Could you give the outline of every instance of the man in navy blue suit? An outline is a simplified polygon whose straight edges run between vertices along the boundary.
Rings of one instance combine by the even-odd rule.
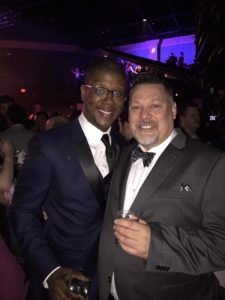
[[[65,126],[45,132],[33,138],[30,144],[29,154],[21,171],[15,191],[13,199],[11,219],[28,266],[32,273],[31,287],[28,299],[52,299],[56,300],[71,299],[84,299],[68,290],[67,280],[72,269],[77,270],[76,277],[84,281],[89,279],[80,273],[79,268],[87,271],[91,280],[91,284],[89,300],[98,300],[97,274],[98,244],[105,205],[105,184],[118,157],[120,147],[118,137],[111,131],[111,126],[120,114],[123,108],[126,97],[127,79],[125,71],[121,64],[115,60],[108,58],[101,58],[91,64],[87,70],[84,83],[81,87],[81,97],[84,105],[81,115]],[[41,222],[38,216],[43,206],[48,216],[47,221]],[[110,150],[101,139],[105,133],[108,137]],[[106,147],[112,160],[106,155]],[[36,281],[36,290],[33,286]]]

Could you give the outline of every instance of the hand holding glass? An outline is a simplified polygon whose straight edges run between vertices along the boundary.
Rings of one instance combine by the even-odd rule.
[[[138,217],[136,217],[135,213],[133,211],[129,210],[118,210],[116,213],[116,218],[122,218],[128,220],[134,221],[138,221]]]
[[[80,295],[86,300],[88,300],[89,293],[90,289],[90,280],[84,281],[80,279],[77,278],[77,274],[80,273],[86,277],[89,278],[89,277],[86,271],[80,269],[72,271],[67,282],[68,287],[70,291],[71,291],[75,294]]]

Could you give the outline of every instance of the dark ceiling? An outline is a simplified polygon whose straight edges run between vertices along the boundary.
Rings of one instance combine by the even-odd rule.
[[[159,38],[165,38],[196,33],[196,0],[183,1],[179,0],[157,0],[153,1],[145,0],[64,0],[61,1],[53,0],[34,1],[30,0],[5,0],[0,2],[0,39],[17,39],[65,43],[71,43],[83,47],[91,49],[103,47],[110,47],[114,46]],[[142,21],[143,17],[147,19],[147,23]]]

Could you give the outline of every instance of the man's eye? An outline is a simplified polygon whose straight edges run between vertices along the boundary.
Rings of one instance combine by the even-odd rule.
[[[100,87],[95,87],[95,93],[101,95],[101,94],[105,94],[106,90],[104,88]]]
[[[156,110],[161,108],[161,105],[159,104],[153,104],[152,107],[153,110]]]
[[[135,112],[140,110],[140,107],[138,106],[133,106],[132,105],[131,110]]]
[[[118,98],[124,98],[125,97],[125,93],[122,91],[113,91],[114,96]]]

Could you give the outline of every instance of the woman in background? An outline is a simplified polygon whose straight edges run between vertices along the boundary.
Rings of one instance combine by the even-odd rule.
[[[7,215],[7,209],[10,209],[11,200],[13,191],[14,155],[13,147],[9,141],[1,139],[0,142],[1,166],[0,169],[0,267],[0,283],[1,299],[8,300],[25,300],[28,286],[28,282],[26,282],[26,276],[22,268],[15,255],[11,251],[8,246],[10,246],[11,242],[11,235],[10,226]]]

